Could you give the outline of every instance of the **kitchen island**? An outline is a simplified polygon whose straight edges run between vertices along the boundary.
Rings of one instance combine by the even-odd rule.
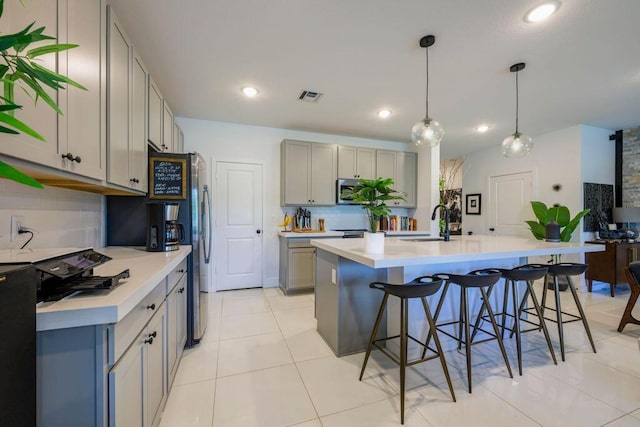
[[[380,281],[399,284],[406,283],[421,275],[440,273],[458,273],[463,274],[475,269],[492,267],[509,268],[526,263],[529,257],[602,251],[605,246],[581,243],[554,243],[519,237],[474,236],[453,236],[450,242],[429,238],[386,238],[384,254],[369,254],[364,251],[363,239],[333,239],[311,240],[311,245],[316,246],[316,277],[315,286],[318,332],[338,356],[364,351],[366,347],[383,293],[368,288],[369,282]],[[410,304],[409,330],[411,334],[422,337],[426,332],[424,315],[421,306]],[[457,292],[449,292],[441,314],[441,320],[448,320],[456,316],[459,303]],[[391,298],[388,310],[389,317],[397,320],[399,307],[396,300]],[[387,334],[398,333],[397,321],[387,323]],[[477,298],[469,303],[471,312],[479,310],[479,302]],[[501,290],[497,289],[492,296],[502,295]],[[440,292],[430,298],[438,300]]]

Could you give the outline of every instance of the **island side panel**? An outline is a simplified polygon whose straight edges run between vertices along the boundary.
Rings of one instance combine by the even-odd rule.
[[[382,292],[369,288],[369,282],[386,281],[386,270],[371,268],[320,249],[316,253],[316,313],[318,324],[318,331],[337,356],[342,356],[354,353],[365,351],[383,296]],[[383,337],[386,329],[386,316],[381,325],[379,337]]]

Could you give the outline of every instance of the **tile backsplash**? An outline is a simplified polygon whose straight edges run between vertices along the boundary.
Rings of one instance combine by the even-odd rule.
[[[53,187],[45,187],[45,189],[37,189],[18,184],[4,179],[0,179],[0,249],[20,248],[29,238],[29,234],[20,234],[17,240],[11,242],[11,215],[20,215],[24,217],[24,225],[34,231],[34,236],[27,248],[69,247],[99,247],[104,246],[103,228],[104,206],[104,196],[96,194]]]

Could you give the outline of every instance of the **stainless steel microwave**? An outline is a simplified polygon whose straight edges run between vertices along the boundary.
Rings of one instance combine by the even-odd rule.
[[[353,202],[349,197],[342,198],[341,195],[345,189],[352,189],[355,185],[359,184],[359,179],[338,179],[336,185],[336,204],[350,204],[352,205],[360,203]]]

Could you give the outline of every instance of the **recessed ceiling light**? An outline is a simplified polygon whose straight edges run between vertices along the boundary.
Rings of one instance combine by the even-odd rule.
[[[489,126],[485,124],[482,124],[478,126],[477,125],[476,130],[477,132],[482,133],[487,132],[489,130]]]
[[[258,90],[256,88],[247,86],[242,88],[242,92],[248,97],[254,97],[258,94]]]
[[[377,114],[380,119],[385,119],[391,116],[391,110],[386,110],[386,109],[384,110],[379,110]]]
[[[528,12],[525,16],[525,21],[531,23],[536,23],[541,22],[547,19],[559,9],[560,5],[560,1],[548,1],[535,7]]]

